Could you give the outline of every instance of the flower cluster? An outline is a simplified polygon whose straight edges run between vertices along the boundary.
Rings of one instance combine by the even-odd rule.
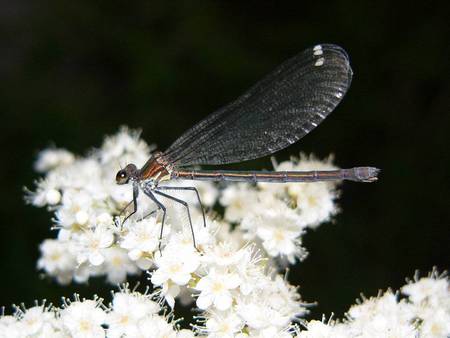
[[[38,306],[28,310],[17,310],[14,316],[3,316],[0,322],[0,329],[15,330],[28,323],[37,323],[29,336],[75,336],[84,332],[83,337],[99,336],[118,337],[190,337],[194,335],[219,338],[232,337],[289,337],[293,335],[321,337],[327,332],[356,332],[364,332],[364,320],[370,320],[384,305],[364,307],[366,303],[383,301],[379,299],[363,301],[360,310],[351,308],[346,322],[303,322],[306,329],[300,332],[298,322],[307,312],[307,306],[301,299],[297,288],[289,284],[279,270],[306,257],[306,249],[302,247],[302,236],[308,230],[330,220],[338,211],[336,200],[339,192],[336,183],[234,184],[218,186],[208,182],[167,181],[168,186],[195,186],[207,211],[205,228],[198,199],[193,191],[170,191],[170,195],[188,202],[192,223],[191,228],[186,207],[169,199],[157,196],[168,209],[163,228],[162,213],[151,200],[141,193],[138,200],[137,212],[123,222],[131,210],[132,190],[129,185],[115,185],[114,176],[121,166],[132,162],[141,167],[151,155],[153,148],[139,138],[139,133],[123,128],[114,136],[108,137],[100,148],[92,150],[86,157],[78,157],[63,149],[47,149],[40,154],[35,167],[43,176],[27,194],[27,200],[35,206],[45,207],[54,214],[55,238],[47,239],[40,245],[41,256],[36,265],[60,283],[86,282],[92,277],[105,276],[111,284],[126,282],[127,276],[146,272],[154,293],[150,295],[124,290],[115,294],[111,305],[106,306],[98,299],[69,301],[61,308]],[[161,306],[153,300],[156,296],[173,310],[178,303],[194,306],[199,314],[190,331],[179,331],[171,315],[161,315]],[[334,169],[331,158],[321,161],[312,156],[302,156],[274,165],[275,170],[295,170]],[[423,330],[427,318],[416,311],[413,317],[401,316],[408,324],[412,317],[421,319],[414,328]],[[424,300],[411,289],[414,284],[402,291],[422,304]],[[398,301],[393,294],[396,312],[406,301]],[[429,301],[432,307],[443,308],[443,304]],[[378,332],[391,329],[387,322]],[[220,205],[223,212],[222,217],[214,208]],[[431,281],[448,281],[432,276]]]
[[[121,291],[114,293],[112,302],[108,307],[104,304],[102,299],[94,297],[94,299],[80,299],[76,294],[73,301],[66,299],[62,307],[58,308],[53,306],[37,305],[28,309],[16,307],[14,315],[0,317],[0,337],[52,337],[57,338],[116,337],[152,337],[187,338],[195,336],[190,330],[180,330],[171,315],[164,315],[164,309],[154,300],[156,295],[131,291],[125,286]]]
[[[209,182],[194,182],[204,206],[212,210],[207,215],[205,229],[197,197],[192,191],[177,191],[171,195],[188,202],[193,223],[192,232],[185,207],[168,199],[160,201],[167,206],[168,213],[162,230],[162,214],[145,194],[138,199],[138,212],[123,223],[124,216],[131,211],[126,208],[132,197],[132,187],[116,185],[113,178],[120,164],[134,163],[141,167],[151,155],[152,148],[141,140],[138,133],[122,128],[118,134],[107,138],[101,147],[92,151],[85,157],[78,157],[65,150],[49,148],[40,154],[35,168],[45,175],[27,195],[28,201],[36,206],[45,206],[55,214],[54,228],[57,232],[56,239],[46,239],[40,246],[41,256],[37,267],[61,283],[86,282],[91,277],[105,275],[110,283],[124,282],[128,276],[149,270],[149,280],[172,309],[178,297],[183,303],[193,302],[202,311],[196,330],[211,335],[233,335],[244,331],[256,335],[266,331],[287,332],[292,329],[292,322],[307,312],[296,289],[277,273],[278,264],[283,261],[292,263],[306,256],[306,251],[301,245],[301,237],[306,230],[330,219],[337,209],[334,202],[337,195],[336,186],[330,183],[303,184],[301,190],[295,184],[273,185],[252,185],[248,184],[230,185],[221,189]],[[303,155],[298,159],[276,164],[276,170],[307,170],[312,167],[320,168],[332,168],[331,160],[321,161]],[[213,218],[212,208],[220,202],[225,211],[222,219],[215,213]],[[168,182],[172,186],[182,186],[183,182]],[[193,245],[193,233],[198,251]]]
[[[269,286],[275,293],[275,298],[268,298],[258,304],[239,303],[237,312],[212,310],[203,319],[203,325],[194,325],[194,330],[181,330],[170,312],[165,311],[158,302],[155,294],[142,293],[123,287],[120,291],[113,293],[113,299],[109,305],[105,305],[102,299],[80,299],[76,294],[73,301],[66,300],[61,308],[43,304],[26,309],[16,307],[13,315],[0,315],[0,337],[17,338],[25,337],[76,338],[100,337],[175,338],[209,337],[264,338],[321,338],[409,337],[444,338],[450,336],[450,292],[448,278],[434,271],[428,277],[416,278],[401,288],[402,299],[399,294],[388,291],[376,297],[364,299],[358,304],[351,307],[345,320],[331,320],[327,322],[315,320],[303,323],[303,330],[298,326],[291,326],[280,330],[277,325],[267,326],[266,322],[285,322],[278,298],[280,288],[289,293],[281,280],[276,280]],[[260,327],[257,335],[247,328],[241,330],[243,318],[254,327]],[[201,286],[202,290],[212,290],[206,284],[215,282],[212,276],[210,281]],[[263,316],[257,306],[268,306],[267,313]],[[236,289],[230,284],[229,290]]]
[[[416,275],[415,279],[401,288],[401,293],[388,291],[378,296],[363,300],[358,304],[351,307],[347,314],[347,318],[343,321],[330,321],[326,323],[315,320],[305,324],[306,330],[299,333],[298,338],[334,337],[338,338],[359,337],[363,338],[378,337],[382,338],[395,337],[438,337],[442,338],[450,336],[450,295],[449,282],[446,275],[440,275],[434,270],[428,277],[420,278]]]

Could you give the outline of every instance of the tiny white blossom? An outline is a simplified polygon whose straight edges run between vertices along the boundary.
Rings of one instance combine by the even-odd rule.
[[[238,274],[212,268],[206,276],[202,277],[195,287],[195,289],[201,291],[196,302],[197,306],[201,309],[206,309],[213,305],[218,309],[222,311],[227,310],[232,304],[233,299],[231,291],[239,286],[240,282],[240,279]]]
[[[41,179],[36,183],[37,185],[36,191],[32,192],[26,189],[26,195],[25,200],[33,205],[38,207],[42,207],[46,205],[55,205],[61,202],[61,194],[59,190],[60,186],[59,181],[54,175],[46,178]]]
[[[137,260],[146,255],[152,254],[158,248],[161,224],[156,221],[156,217],[150,217],[137,222],[131,222],[127,227],[127,233],[124,235],[120,245],[122,248],[127,249],[130,259]]]
[[[84,263],[87,259],[91,265],[97,266],[101,265],[105,259],[103,249],[107,248],[111,246],[114,240],[113,232],[108,227],[102,227],[98,226],[93,230],[87,230],[82,233],[79,238],[78,241],[79,248],[78,249],[77,260],[79,264]]]
[[[220,203],[226,207],[224,218],[231,222],[237,222],[241,220],[248,212],[255,208],[258,201],[257,195],[256,191],[249,189],[249,186],[246,184],[240,183],[242,184],[236,184],[230,185],[222,192],[222,196],[220,198]]]
[[[193,331],[185,329],[183,329],[177,332],[177,338],[194,338],[195,336]]]
[[[281,276],[277,275],[272,279],[268,276],[265,277],[268,279],[263,289],[255,290],[250,297],[239,299],[236,308],[238,314],[246,321],[247,325],[253,329],[261,330],[273,326],[283,329],[295,318],[303,315],[307,312],[303,305],[300,301],[300,297],[296,289],[288,284]]]
[[[120,131],[115,135],[106,138],[101,148],[100,155],[100,159],[101,163],[106,164],[119,160],[122,161],[136,162],[142,165],[148,159],[150,151],[155,148],[154,146],[150,147],[142,140],[139,137],[140,131],[132,131],[125,127],[121,127]]]
[[[177,338],[177,333],[174,329],[172,324],[168,323],[166,319],[160,316],[150,316],[152,317],[147,317],[142,320],[138,323],[138,328],[139,330],[138,335],[134,336],[137,338]]]
[[[407,284],[401,288],[402,293],[408,296],[410,300],[414,303],[419,305],[421,302],[428,301],[434,303],[447,298],[450,294],[448,282],[445,278],[435,278],[425,277],[418,280]]]
[[[160,290],[160,296],[165,299],[165,300],[172,310],[174,308],[175,304],[175,298],[179,295],[181,290],[180,285],[176,284],[169,279],[169,280],[165,281],[162,285],[160,285],[161,289]]]
[[[198,267],[200,263],[200,259],[199,254],[190,247],[186,251],[174,244],[166,246],[162,255],[156,252],[155,262],[158,268],[152,273],[151,280],[154,285],[161,285],[170,280],[179,285],[186,285],[192,277],[191,275]]]
[[[53,169],[57,168],[59,166],[72,164],[75,159],[74,155],[68,151],[64,149],[58,149],[50,148],[39,153],[39,156],[35,164],[35,170],[39,172],[46,172]]]
[[[105,259],[104,264],[107,277],[108,281],[112,284],[116,284],[124,282],[126,280],[127,274],[133,275],[138,273],[138,268],[129,258],[126,250],[116,246],[112,246],[112,247],[104,249],[102,253]]]
[[[241,225],[243,229],[254,235],[262,240],[262,244],[264,248],[270,256],[275,257],[281,255],[286,256],[291,263],[295,262],[295,257],[302,259],[305,255],[305,251],[300,245],[300,236],[303,232],[304,227],[298,215],[293,211],[285,206],[284,208],[266,209],[258,213],[251,213],[244,218]]]
[[[334,190],[332,190],[325,182],[316,182],[314,183],[306,183],[300,186],[296,193],[297,197],[296,201],[299,212],[304,223],[310,227],[314,228],[322,223],[330,220],[338,211],[338,210],[334,202],[337,196]]]
[[[54,317],[53,313],[46,310],[44,306],[35,306],[25,310],[21,315],[21,322],[23,325],[23,332],[25,336],[30,336],[37,335],[41,334],[44,329],[45,325],[50,325],[50,323]]]
[[[203,336],[203,334],[207,334],[208,338],[230,338],[241,337],[241,333],[245,323],[243,321],[235,312],[231,311],[227,311],[225,312],[210,312],[206,313],[204,326],[196,326],[197,332]]]
[[[60,282],[66,283],[70,282],[72,272],[76,267],[77,264],[75,256],[70,249],[70,242],[56,240],[50,239],[46,239],[40,246],[41,257],[39,259],[37,263],[38,269],[42,269],[52,276],[56,276]]]
[[[239,249],[241,250],[236,250],[235,246],[230,242],[219,242],[214,245],[210,250],[208,250],[202,258],[203,261],[212,264],[216,264],[219,266],[228,266],[238,264],[245,254],[245,248]]]
[[[310,320],[306,326],[306,330],[301,331],[297,336],[297,338],[342,338],[353,337],[353,335],[343,327],[342,328],[327,324],[317,320]]]
[[[105,337],[105,331],[102,326],[106,321],[106,312],[100,308],[98,302],[93,300],[84,300],[82,301],[74,301],[60,312],[61,319],[64,329],[74,338]]]
[[[127,336],[132,337],[137,336],[139,332],[138,323],[143,319],[149,316],[156,314],[160,311],[160,307],[157,303],[150,299],[151,297],[148,295],[141,294],[136,292],[130,293],[127,289],[123,292],[118,292],[114,294],[111,310],[107,315],[107,319],[106,321],[109,327],[108,332],[108,337],[120,337]]]

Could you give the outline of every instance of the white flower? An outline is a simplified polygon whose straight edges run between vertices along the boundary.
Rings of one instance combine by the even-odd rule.
[[[70,249],[71,245],[70,242],[50,239],[46,239],[40,246],[41,257],[39,259],[37,263],[38,269],[44,269],[49,275],[56,276],[60,282],[65,284],[70,282],[72,272],[77,266],[76,258]]]
[[[102,326],[106,321],[106,312],[100,308],[98,302],[93,300],[84,300],[82,301],[74,301],[60,312],[62,324],[64,329],[67,330],[71,337],[76,338],[105,337],[105,331]]]
[[[21,338],[25,335],[23,335],[24,329],[24,324],[19,321],[16,317],[12,316],[0,316],[0,338]]]
[[[138,269],[136,265],[130,260],[127,254],[127,251],[123,249],[116,246],[112,246],[112,247],[104,249],[102,252],[105,259],[104,263],[108,281],[112,284],[117,284],[125,281],[127,274],[133,275],[138,273]]]
[[[138,323],[138,327],[139,331],[137,336],[134,337],[139,338],[176,338],[178,333],[174,330],[173,325],[169,324],[165,318],[158,316],[152,316],[143,319]]]
[[[21,315],[21,322],[23,325],[23,331],[24,335],[29,336],[37,335],[42,332],[42,331],[46,325],[50,325],[50,323],[54,317],[53,313],[46,310],[44,306],[35,306],[25,310]]]
[[[289,327],[285,329],[281,329],[277,327],[273,326],[272,326],[259,330],[251,330],[251,334],[250,337],[255,338],[270,338],[274,337],[281,338],[292,338],[292,333],[291,327]]]
[[[296,289],[288,284],[284,279],[278,275],[272,280],[266,275],[267,281],[262,289],[254,290],[250,297],[242,298],[238,298],[238,302],[236,308],[238,314],[245,320],[247,325],[252,329],[261,330],[273,326],[281,330],[288,326],[291,321],[300,316],[304,315],[306,311],[303,305],[300,301],[300,297]]]
[[[226,189],[223,190],[222,195],[220,199],[221,204],[226,207],[225,214],[225,219],[231,222],[237,222],[241,220],[247,213],[255,208],[258,201],[257,195],[256,191],[249,188],[249,185],[241,183],[242,184],[236,184],[228,185]]]
[[[191,278],[191,274],[197,269],[200,263],[200,258],[198,253],[192,249],[183,250],[176,245],[169,245],[164,248],[162,256],[156,252],[155,262],[158,268],[152,273],[151,282],[155,285],[163,285],[166,281],[171,280],[176,284],[181,285],[186,285]]]
[[[193,332],[189,330],[185,329],[178,331],[177,334],[177,338],[193,338],[195,337]]]
[[[120,131],[115,135],[106,138],[102,146],[100,153],[100,162],[103,164],[108,164],[115,161],[128,162],[124,164],[131,162],[134,162],[138,165],[143,165],[149,157],[150,151],[155,146],[149,147],[143,140],[139,139],[140,131],[132,131],[125,127],[121,127]]]
[[[62,206],[56,211],[56,216],[60,225],[66,228],[71,228],[76,231],[77,229],[73,229],[74,226],[77,227],[85,225],[89,221],[90,215],[92,211],[93,201],[92,196],[88,192],[84,191],[71,190],[67,190],[63,192],[62,202]]]
[[[328,325],[320,321],[316,320],[310,320],[306,326],[307,330],[301,332],[296,336],[299,338],[341,338],[354,337],[350,333],[345,331],[347,330],[332,325]]]
[[[123,292],[118,292],[114,294],[114,298],[112,304],[111,311],[108,313],[106,321],[109,327],[108,332],[108,337],[122,337],[124,336],[133,337],[137,336],[139,331],[138,322],[145,318],[157,314],[160,310],[160,306],[155,302],[151,300],[151,296],[145,295],[136,292],[130,293],[127,289]]]
[[[450,308],[440,307],[431,307],[426,310],[422,309],[418,311],[418,313],[421,323],[419,330],[423,337],[450,337]],[[449,300],[447,295],[447,297],[447,303]]]
[[[266,260],[261,257],[260,253],[256,250],[254,245],[250,245],[241,250],[243,250],[244,254],[235,267],[240,279],[240,284],[239,289],[240,293],[244,296],[248,295],[256,290],[263,289],[266,287],[269,282],[267,277],[264,272]]]
[[[91,265],[97,266],[101,265],[105,259],[103,249],[107,248],[113,244],[114,238],[113,232],[108,228],[103,226],[97,226],[94,231],[88,230],[84,231],[80,236],[78,240],[78,249],[77,260],[79,264],[84,263],[87,259]]]
[[[297,214],[285,206],[284,208],[270,209],[263,210],[259,213],[248,214],[243,220],[241,224],[242,229],[247,231],[251,234],[253,233],[262,240],[262,244],[264,248],[270,256],[275,257],[281,255],[286,256],[291,263],[295,262],[295,257],[304,258],[306,252],[300,247],[300,237],[303,232],[303,224]]]
[[[197,306],[201,309],[206,309],[213,305],[218,309],[222,311],[227,310],[232,304],[233,299],[231,291],[239,286],[240,280],[238,274],[223,271],[212,268],[206,276],[202,277],[195,287],[195,289],[201,291],[201,292],[196,302]]]
[[[338,211],[334,201],[337,196],[334,190],[330,189],[326,182],[316,182],[314,183],[306,183],[299,186],[297,192],[296,190],[297,198],[296,203],[302,219],[304,223],[313,228],[318,226],[319,224],[330,220]]]
[[[402,293],[406,294],[412,302],[419,305],[421,303],[425,301],[435,303],[439,303],[443,299],[448,298],[450,294],[448,282],[445,278],[437,278],[425,277],[413,282],[407,284],[401,288]]]
[[[199,328],[200,333],[207,333],[209,338],[232,338],[236,337],[236,334],[239,334],[243,328],[243,321],[235,313],[231,312],[224,313],[213,313],[207,320],[204,328]]]
[[[39,153],[39,156],[35,164],[35,170],[39,172],[46,172],[53,169],[57,168],[59,166],[68,165],[72,163],[75,159],[74,155],[68,151],[64,149],[58,149],[50,148]]]
[[[245,248],[237,250],[233,244],[229,242],[218,242],[209,250],[206,253],[202,258],[203,261],[212,264],[216,264],[219,266],[228,266],[238,264],[243,257],[245,253]]]
[[[37,181],[37,188],[35,192],[32,192],[26,189],[25,188],[26,193],[25,200],[33,205],[38,207],[42,207],[46,205],[54,205],[58,204],[61,200],[61,194],[59,190],[60,186],[59,180],[55,176],[51,176]]]
[[[174,308],[175,304],[175,298],[180,294],[181,290],[180,285],[176,284],[170,280],[166,280],[162,285],[159,286],[161,287],[160,292],[160,296],[165,299],[165,300],[172,310]]]
[[[127,225],[127,231],[122,240],[120,246],[128,250],[129,257],[133,260],[137,260],[142,257],[153,253],[158,248],[159,242],[161,223],[156,221],[156,217],[149,217],[137,222],[132,222]]]

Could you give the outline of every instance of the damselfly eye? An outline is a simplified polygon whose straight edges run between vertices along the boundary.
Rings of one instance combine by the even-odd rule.
[[[116,178],[116,183],[119,184],[123,184],[127,183],[129,178],[127,172],[123,170],[121,170],[117,173]]]

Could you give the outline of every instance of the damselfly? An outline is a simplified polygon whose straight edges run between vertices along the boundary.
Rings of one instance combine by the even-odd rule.
[[[306,50],[283,63],[272,72],[234,101],[213,113],[189,129],[164,152],[155,152],[140,170],[135,164],[128,164],[116,174],[116,182],[120,184],[133,183],[133,198],[129,205],[133,204],[133,210],[124,221],[137,211],[137,199],[140,190],[156,204],[158,210],[162,210],[161,238],[166,217],[166,208],[158,196],[173,200],[186,208],[195,248],[195,237],[188,203],[165,192],[179,190],[189,190],[196,194],[202,210],[204,226],[206,226],[205,216],[198,191],[193,186],[179,187],[160,185],[162,181],[179,180],[239,181],[250,182],[309,182],[339,180],[347,180],[359,182],[376,182],[379,169],[372,167],[357,167],[346,169],[323,171],[238,171],[212,170],[190,170],[185,167],[200,165],[218,165],[245,161],[272,154],[296,142],[311,131],[331,113],[343,98],[351,83],[352,73],[347,54],[341,47],[330,44],[321,44]]]

